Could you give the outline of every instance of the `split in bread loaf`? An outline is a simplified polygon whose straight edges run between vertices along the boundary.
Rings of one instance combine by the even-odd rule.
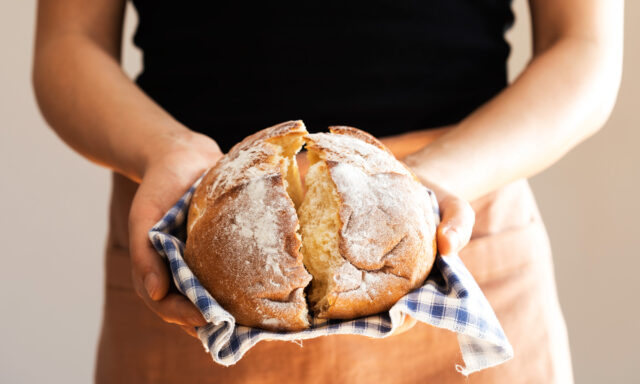
[[[250,136],[237,145],[207,173],[194,193],[189,212],[185,260],[203,285],[221,305],[233,315],[240,324],[272,330],[297,331],[309,326],[305,288],[314,317],[345,319],[368,315],[389,309],[402,296],[422,284],[432,266],[435,256],[435,219],[426,190],[409,170],[392,155],[377,139],[362,131],[348,127],[330,127],[331,133],[308,134],[301,120],[273,126]],[[306,195],[301,184],[295,156],[305,142],[310,166],[305,178]]]

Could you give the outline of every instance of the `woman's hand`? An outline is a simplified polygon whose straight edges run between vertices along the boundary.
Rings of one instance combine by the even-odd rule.
[[[458,253],[469,242],[475,221],[475,213],[468,202],[434,183],[423,181],[423,184],[435,192],[439,205],[441,220],[436,233],[437,248],[441,255],[449,255]]]
[[[458,253],[469,242],[475,221],[475,213],[469,203],[451,193],[434,183],[422,181],[426,186],[435,192],[439,205],[441,217],[441,221],[436,233],[436,239],[438,250],[444,256]],[[399,335],[411,329],[418,321],[406,314],[403,322],[393,333],[393,335]]]
[[[151,153],[148,155],[141,183],[132,202],[129,218],[129,234],[133,284],[136,291],[149,308],[165,321],[179,325],[190,335],[195,336],[194,326],[205,326],[206,322],[197,308],[185,297],[181,293],[171,291],[171,275],[164,261],[156,252],[148,238],[148,231],[205,171],[216,163],[222,154],[217,144],[206,136],[190,132],[178,136],[160,137],[149,146]]]

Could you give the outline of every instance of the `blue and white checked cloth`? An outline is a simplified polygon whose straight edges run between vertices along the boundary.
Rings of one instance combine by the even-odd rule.
[[[237,363],[249,349],[262,340],[281,340],[297,342],[306,339],[335,334],[357,334],[374,338],[388,337],[402,322],[405,313],[419,321],[457,333],[464,364],[455,366],[458,371],[465,375],[503,363],[513,357],[513,351],[491,307],[471,275],[457,256],[437,257],[435,266],[422,287],[411,292],[403,297],[387,312],[353,320],[330,320],[312,319],[311,328],[298,332],[272,332],[236,324],[233,316],[220,306],[198,281],[183,259],[184,242],[186,237],[186,218],[189,205],[196,183],[149,232],[149,236],[158,253],[168,260],[175,284],[201,311],[209,325],[197,328],[197,333],[205,348],[217,363],[227,366]],[[435,212],[439,213],[434,194],[429,191]]]

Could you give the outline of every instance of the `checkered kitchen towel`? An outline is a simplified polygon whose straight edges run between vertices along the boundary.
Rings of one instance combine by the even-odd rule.
[[[175,284],[201,311],[209,324],[196,330],[205,348],[217,363],[227,366],[236,364],[249,349],[262,340],[284,340],[297,342],[306,339],[335,334],[357,334],[375,338],[388,337],[402,322],[405,313],[419,321],[457,333],[465,366],[456,365],[456,369],[465,375],[502,363],[513,357],[513,351],[491,307],[471,275],[457,256],[437,256],[435,266],[422,287],[411,292],[403,297],[387,312],[353,320],[327,320],[313,319],[310,328],[299,332],[272,332],[236,324],[233,316],[220,306],[198,281],[183,259],[187,210],[197,182],[148,233],[157,252],[168,260]],[[437,202],[433,193],[429,192],[435,211],[439,217]]]

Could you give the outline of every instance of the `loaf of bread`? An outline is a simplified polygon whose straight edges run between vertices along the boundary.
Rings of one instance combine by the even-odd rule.
[[[410,170],[400,162],[373,136],[351,127],[330,127],[330,133],[308,134],[301,121],[291,121],[262,130],[240,142],[207,173],[194,193],[188,215],[185,260],[201,283],[222,306],[233,315],[239,324],[271,330],[296,331],[309,327],[309,311],[318,318],[347,319],[373,314],[389,309],[398,299],[423,283],[433,264],[435,256],[435,219],[427,192]],[[306,192],[304,194],[295,156],[305,144],[310,166],[305,178]]]

